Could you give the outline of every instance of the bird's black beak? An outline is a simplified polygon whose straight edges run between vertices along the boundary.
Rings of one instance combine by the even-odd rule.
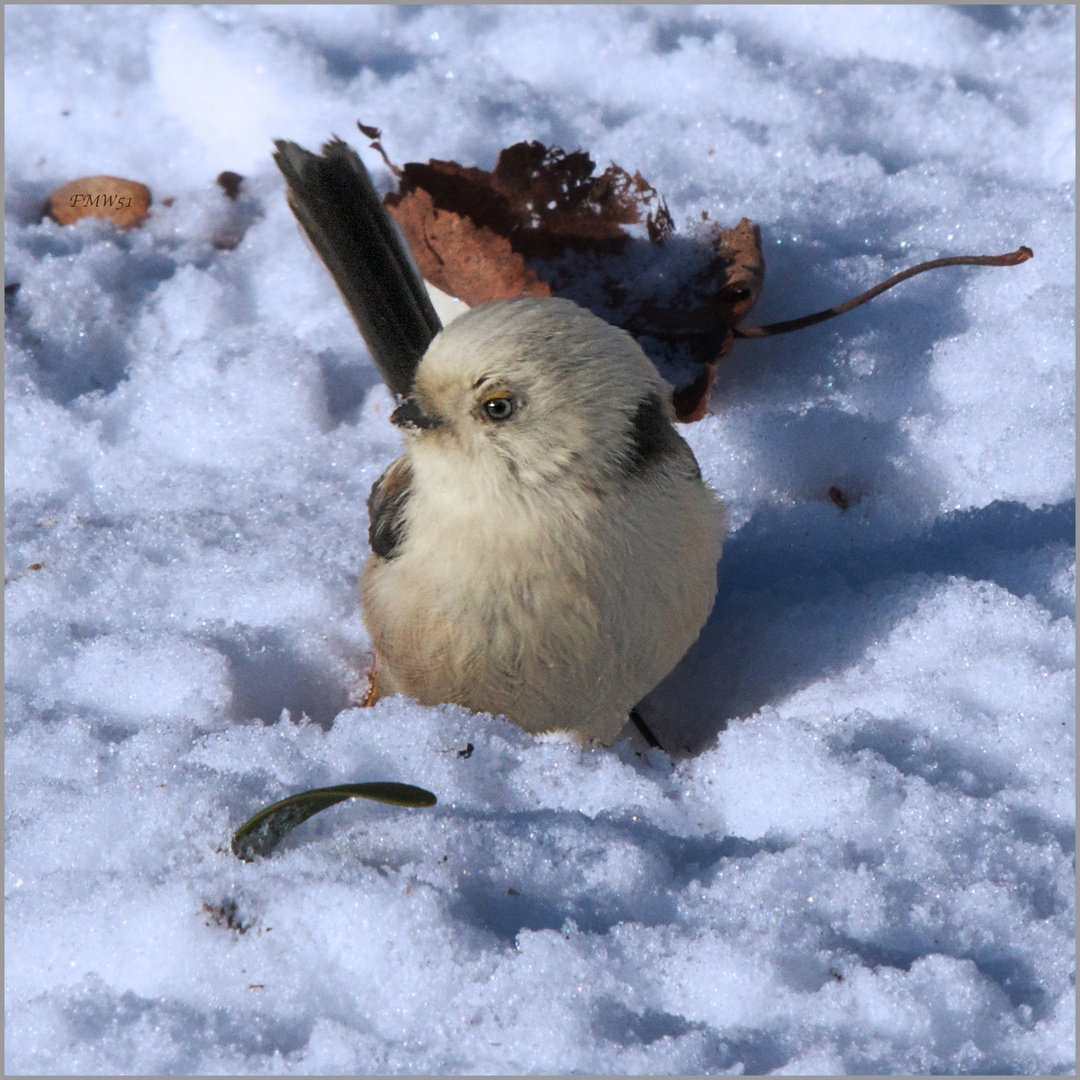
[[[425,412],[414,398],[408,397],[395,409],[390,418],[391,422],[400,427],[413,430],[430,429],[442,426],[445,422],[442,417]]]

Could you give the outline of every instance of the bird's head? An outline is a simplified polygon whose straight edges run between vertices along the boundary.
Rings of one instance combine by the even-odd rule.
[[[393,413],[393,421],[410,433],[413,457],[463,455],[476,467],[501,468],[524,485],[546,484],[565,478],[593,484],[641,466],[642,448],[662,447],[675,437],[671,424],[670,389],[631,336],[566,299],[524,298],[483,304],[457,319],[435,337],[418,367],[410,397]]]

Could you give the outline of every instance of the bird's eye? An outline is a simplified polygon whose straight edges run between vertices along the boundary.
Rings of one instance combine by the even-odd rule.
[[[484,411],[488,418],[497,421],[503,421],[509,419],[515,412],[514,400],[508,396],[497,396],[488,399],[483,404]]]

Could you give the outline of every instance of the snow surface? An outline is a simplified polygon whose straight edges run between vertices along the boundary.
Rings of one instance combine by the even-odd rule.
[[[6,305],[6,1068],[15,1073],[1064,1073],[1074,1062],[1074,12],[1066,7],[6,7],[6,282],[20,287]],[[832,304],[921,259],[1034,247],[1035,260],[1014,269],[952,269],[915,279],[845,318],[781,339],[739,342],[719,375],[708,418],[686,430],[706,475],[733,512],[715,612],[698,646],[647,705],[674,758],[624,740],[609,750],[584,750],[564,736],[531,737],[503,720],[396,699],[354,710],[368,662],[355,581],[367,554],[365,495],[400,445],[386,393],[326,273],[299,236],[269,154],[273,136],[315,147],[335,132],[363,148],[355,120],[380,126],[396,161],[449,158],[490,168],[501,146],[534,137],[642,172],[667,198],[677,225],[750,216],[762,226],[769,272],[754,322],[786,319]],[[242,865],[227,851],[231,830],[268,802],[311,786],[379,779],[419,783],[439,795],[430,811],[345,803],[304,824],[268,859]],[[145,181],[155,194],[153,220],[129,234],[102,222],[38,223],[41,202],[60,183],[99,172]],[[242,199],[229,205],[213,181],[226,168],[247,176]],[[220,231],[245,234],[235,251],[212,246]]]

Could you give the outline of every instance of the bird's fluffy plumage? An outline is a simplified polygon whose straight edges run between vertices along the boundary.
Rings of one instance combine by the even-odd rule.
[[[504,714],[531,732],[565,729],[606,744],[615,739],[631,708],[667,674],[696,639],[712,607],[726,517],[722,503],[702,481],[691,450],[673,427],[669,389],[633,338],[567,300],[523,299],[484,304],[456,320],[434,339],[420,364],[409,400],[394,416],[406,431],[405,452],[376,483],[370,500],[372,552],[361,577],[362,614],[376,651],[379,695],[404,691],[424,703],[455,702],[475,710]]]

